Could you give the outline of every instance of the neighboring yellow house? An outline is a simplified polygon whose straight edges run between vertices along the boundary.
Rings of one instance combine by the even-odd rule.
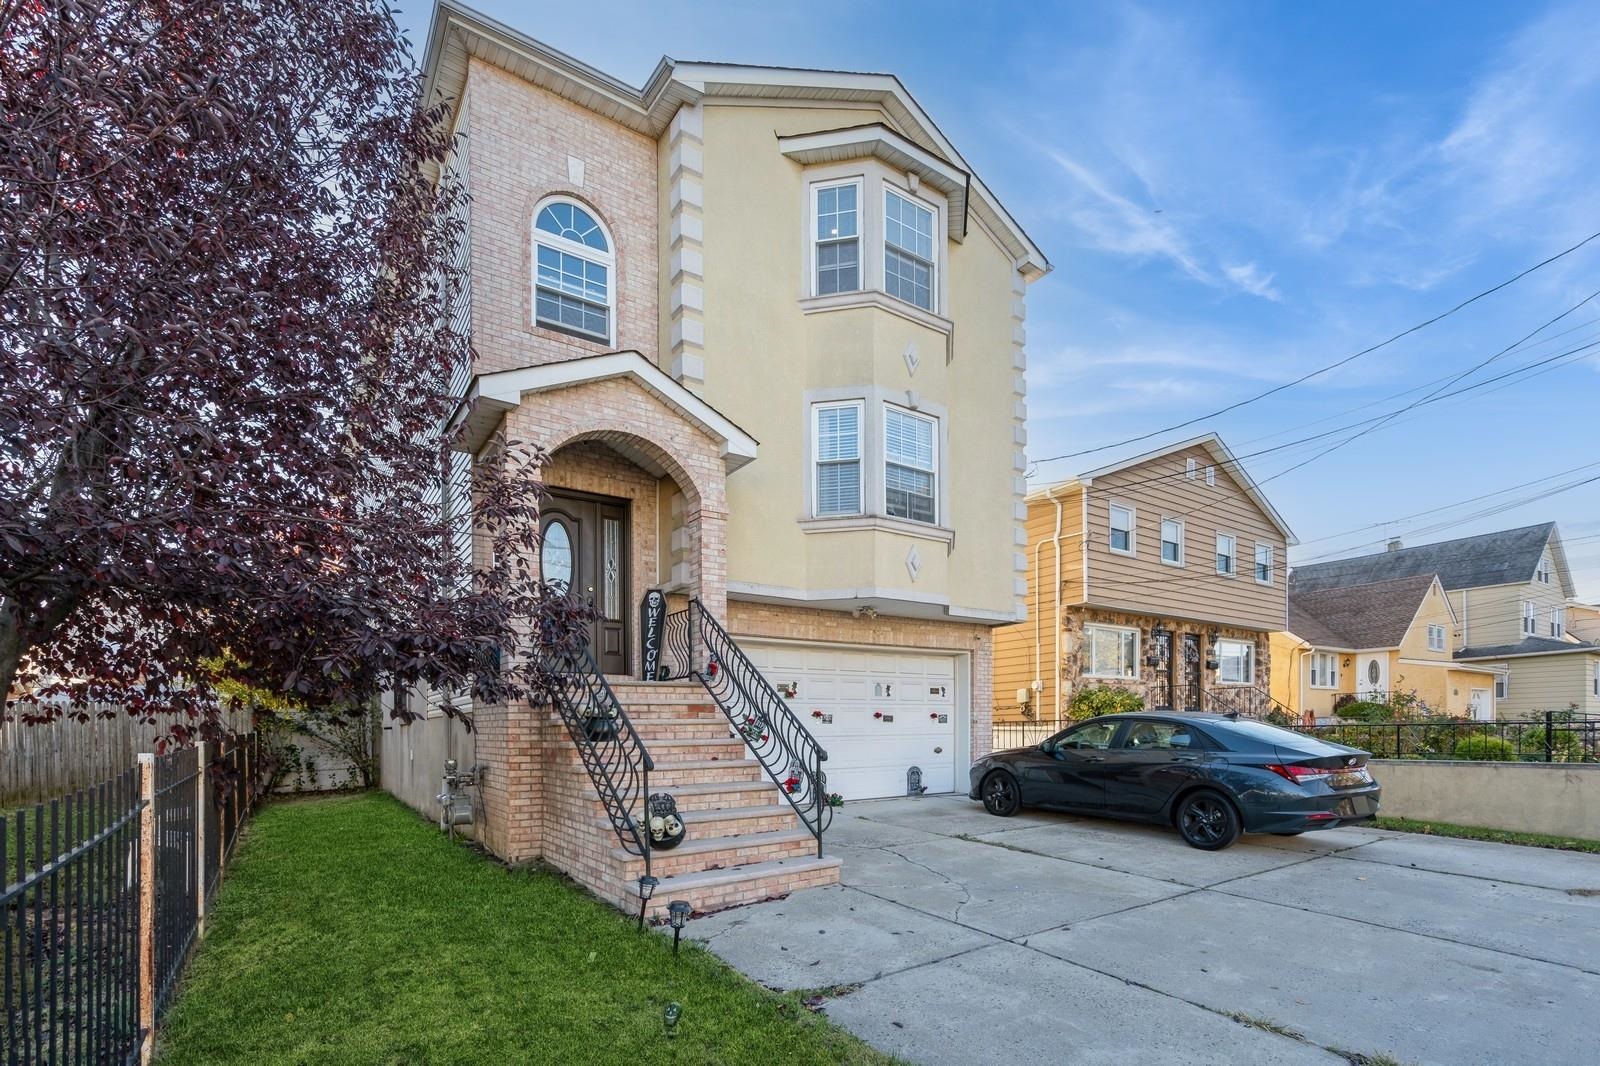
[[[1384,701],[1398,694],[1414,694],[1433,713],[1487,720],[1494,718],[1495,671],[1453,660],[1453,635],[1458,625],[1448,597],[1437,576],[1432,574],[1303,592],[1290,585],[1288,631],[1273,634],[1271,691],[1274,698],[1304,717],[1329,718],[1341,696]]]
[[[933,793],[965,788],[967,766],[990,747],[992,628],[1024,616],[1025,293],[1051,264],[895,75],[662,60],[637,88],[451,0],[439,2],[423,61],[428,99],[447,103],[459,141],[446,167],[471,193],[459,255],[470,267],[471,286],[453,323],[471,335],[472,360],[459,368],[461,451],[443,490],[447,515],[501,435],[544,448],[541,575],[591,598],[601,614],[589,641],[600,672],[567,698],[583,721],[613,693],[655,759],[649,788],[671,795],[685,814],[687,844],[655,859],[656,903],[680,897],[705,910],[836,880],[838,860],[799,826],[790,805],[836,792],[850,800],[906,794],[911,777]],[[511,862],[546,861],[626,906],[643,865],[604,823],[640,806],[633,794],[601,809],[563,721],[538,708],[472,705],[473,734],[438,716],[440,694],[417,694],[423,722],[384,730],[384,787],[431,813],[445,759],[477,768],[475,832],[488,849]],[[666,600],[666,634],[645,625]],[[456,526],[457,543],[472,551],[473,530]],[[739,727],[754,744],[729,735],[737,699]],[[725,688],[680,678],[692,668]]]

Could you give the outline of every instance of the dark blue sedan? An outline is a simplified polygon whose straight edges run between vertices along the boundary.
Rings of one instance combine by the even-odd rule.
[[[1288,835],[1375,820],[1381,792],[1367,768],[1369,753],[1251,720],[1208,714],[1165,714],[1141,712],[1100,717],[1076,724],[1036,746],[994,752],[972,765],[970,795],[996,816],[1010,816],[1025,806],[1172,825],[1191,846],[1207,850],[1225,849],[1244,832]]]

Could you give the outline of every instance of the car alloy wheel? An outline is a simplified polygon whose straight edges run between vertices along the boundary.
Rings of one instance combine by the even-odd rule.
[[[1220,850],[1234,843],[1240,834],[1239,820],[1231,804],[1220,795],[1210,792],[1199,792],[1183,800],[1178,813],[1177,826],[1186,843],[1201,850]]]
[[[989,813],[999,816],[1009,816],[1015,814],[1020,805],[1020,799],[1017,784],[1011,775],[1003,771],[995,771],[985,779],[982,792],[984,805]]]

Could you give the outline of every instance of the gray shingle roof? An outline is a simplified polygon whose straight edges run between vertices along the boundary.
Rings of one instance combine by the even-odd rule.
[[[1547,637],[1528,637],[1514,644],[1471,647],[1464,648],[1454,654],[1456,659],[1479,659],[1543,653],[1550,654],[1600,652],[1600,645],[1584,642],[1571,642]]]
[[[1312,645],[1347,649],[1388,648],[1401,644],[1435,576],[1429,573],[1386,581],[1311,591],[1291,587],[1289,599],[1289,630]]]
[[[1557,525],[1550,522],[1520,528],[1355,557],[1292,567],[1290,594],[1371,583],[1399,578],[1437,574],[1446,590],[1516,583],[1530,580]]]

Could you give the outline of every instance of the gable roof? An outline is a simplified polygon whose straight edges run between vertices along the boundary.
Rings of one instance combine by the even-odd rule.
[[[1351,650],[1399,647],[1413,623],[1425,597],[1436,581],[1435,575],[1426,574],[1380,582],[1331,588],[1315,591],[1301,591],[1291,586],[1289,598],[1289,631],[1314,646]]]
[[[1038,487],[1029,493],[1030,499],[1044,496],[1048,491],[1074,485],[1090,486],[1095,478],[1107,476],[1165,456],[1198,447],[1203,448],[1226,475],[1230,477],[1284,536],[1288,545],[1298,545],[1298,539],[1281,515],[1265,496],[1256,483],[1216,433],[1208,433],[1082,473],[1073,478]]]
[[[1519,583],[1532,580],[1542,554],[1548,546],[1555,557],[1565,595],[1572,596],[1571,580],[1564,564],[1554,521],[1535,525],[1391,551],[1291,567],[1291,594],[1436,573],[1447,590]]]
[[[894,74],[680,61],[663,56],[642,88],[635,88],[455,0],[436,0],[423,65],[425,101],[458,99],[465,84],[469,58],[482,59],[638,132],[660,137],[681,107],[708,98],[844,101],[879,105],[902,134],[960,172],[966,185],[966,209],[998,239],[1028,282],[1051,271],[1049,260],[961,156]]]

